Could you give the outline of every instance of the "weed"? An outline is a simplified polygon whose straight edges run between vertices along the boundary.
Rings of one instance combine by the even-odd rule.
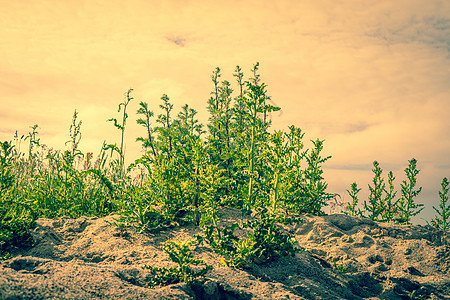
[[[147,266],[142,267],[151,271],[152,277],[148,283],[150,287],[167,285],[182,282],[190,284],[196,279],[204,276],[212,267],[207,265],[202,260],[197,259],[193,256],[191,248],[196,242],[192,240],[188,241],[168,241],[162,244],[162,249],[169,257],[171,261],[177,264],[177,267],[166,268],[162,268]],[[195,270],[193,266],[203,265],[205,267]]]
[[[356,195],[361,190],[357,188],[356,182],[351,185],[352,191],[347,191],[353,199],[353,203],[348,205],[349,209],[346,213],[353,215],[358,214],[369,218],[376,221],[385,222],[393,221],[399,224],[410,224],[411,217],[420,213],[423,209],[423,204],[415,204],[414,199],[421,191],[421,187],[416,190],[417,176],[419,172],[416,168],[417,164],[417,160],[413,159],[409,160],[409,164],[405,171],[407,178],[401,184],[402,197],[395,201],[396,193],[393,183],[395,179],[392,170],[388,174],[388,180],[389,190],[387,189],[382,176],[382,170],[377,161],[373,162],[374,167],[372,171],[374,172],[373,182],[373,186],[369,186],[370,193],[369,198],[369,202],[364,201],[364,206],[365,210],[356,212],[357,199]],[[366,211],[370,214],[367,216],[363,215]],[[383,198],[383,192],[385,195]]]
[[[322,166],[330,157],[323,157],[324,140],[315,139],[308,150],[303,142],[304,132],[295,126],[289,126],[288,131],[270,131],[271,122],[268,114],[281,108],[269,104],[267,85],[261,81],[258,62],[251,69],[251,78],[245,80],[242,70],[238,65],[233,75],[238,86],[235,98],[230,82],[221,79],[220,68],[215,69],[212,75],[213,90],[207,104],[210,116],[205,131],[197,119],[197,112],[187,105],[182,106],[179,114],[174,116],[174,108],[167,94],[161,97],[160,113],[154,122],[155,115],[147,103],[139,102],[137,112],[137,122],[145,131],[144,136],[136,138],[142,145],[143,154],[126,168],[124,138],[129,109],[133,104],[132,89],[128,90],[123,101],[119,106],[120,120],[113,118],[109,119],[122,134],[118,144],[104,142],[95,161],[92,152],[84,154],[78,149],[81,138],[81,123],[76,110],[73,115],[65,151],[55,151],[40,143],[38,125],[32,126],[28,135],[14,137],[15,143],[3,142],[0,148],[0,244],[2,255],[11,247],[16,247],[15,240],[30,245],[27,232],[38,217],[52,218],[67,215],[71,217],[88,216],[103,216],[113,212],[121,216],[114,222],[119,226],[134,226],[140,231],[156,231],[188,223],[202,227],[204,235],[197,240],[207,242],[218,252],[229,258],[228,264],[240,267],[268,261],[284,255],[292,255],[300,251],[291,236],[281,231],[277,223],[297,220],[298,215],[304,213],[323,215],[322,209],[335,195],[327,192],[327,184],[324,180]],[[379,163],[374,162],[374,178],[368,201],[363,201],[370,219],[406,223],[422,209],[413,201],[422,189],[416,189],[416,160],[412,159],[405,170],[408,179],[401,183],[402,197],[396,201],[393,172],[389,172],[386,186]],[[245,239],[239,239],[234,233],[238,225],[219,227],[219,208],[224,206],[241,209],[243,214],[253,214],[256,219],[243,225],[251,231]],[[441,227],[448,228],[448,210],[445,203],[448,199],[448,181],[442,185],[440,222]],[[348,193],[353,198],[347,213],[362,216],[364,212],[357,208],[359,187],[354,183]],[[191,272],[183,266],[177,269],[154,271],[166,278]],[[183,253],[188,250],[179,244],[166,247],[170,253]],[[21,142],[28,142],[28,151],[20,152]]]
[[[384,209],[382,205],[382,193],[384,192],[385,186],[383,178],[381,177],[382,173],[382,169],[380,167],[378,162],[374,160],[373,164],[374,168],[372,170],[374,174],[373,181],[373,186],[369,186],[370,193],[368,202],[364,201],[364,206],[365,210],[369,213],[368,217],[372,220],[379,221],[381,217],[379,217]]]
[[[6,142],[0,143],[0,192],[2,193],[6,190],[12,187],[16,176],[13,175],[13,167],[12,163],[13,157],[13,147],[10,143],[5,141]]]
[[[333,265],[334,269],[335,269],[344,274],[348,272],[349,266],[345,266],[343,263],[339,264],[338,264],[335,262],[333,262]]]
[[[397,206],[399,210],[397,219],[395,220],[401,224],[410,224],[411,217],[416,215],[423,210],[423,204],[416,204],[413,199],[420,193],[422,189],[421,187],[416,190],[415,189],[417,181],[416,177],[419,172],[416,168],[417,160],[413,159],[409,160],[409,164],[405,171],[407,179],[402,182],[401,187],[402,196],[399,200]]]
[[[391,170],[388,174],[388,180],[389,190],[385,189],[384,190],[384,191],[386,195],[384,199],[382,202],[383,211],[382,212],[382,221],[387,222],[391,221],[394,217],[396,212],[396,203],[395,198],[397,193],[394,189],[393,180],[394,182],[395,178],[392,171]]]
[[[122,120],[120,124],[117,120],[118,119],[112,118],[108,119],[108,121],[110,121],[114,122],[114,125],[117,129],[121,131],[121,136],[120,149],[119,149],[114,145],[108,145],[108,147],[117,151],[120,157],[120,159],[119,163],[122,174],[124,173],[124,161],[125,157],[124,148],[124,136],[126,123],[128,116],[126,112],[127,107],[131,100],[135,99],[134,98],[130,96],[133,89],[129,89],[127,93],[126,94],[126,100],[119,104],[118,108],[118,112],[120,112],[123,105],[123,111]]]
[[[347,210],[343,212],[348,215],[355,216],[361,216],[362,214],[361,209],[357,208],[358,200],[359,202],[358,195],[358,194],[361,190],[361,188],[358,188],[357,184],[355,181],[351,186],[351,191],[347,190],[347,192],[352,199],[352,203],[347,204]]]
[[[433,208],[436,212],[437,215],[435,217],[432,221],[432,224],[437,228],[444,230],[448,230],[450,227],[449,218],[450,220],[450,204],[446,204],[449,198],[449,182],[447,178],[443,178],[441,185],[442,191],[439,191],[440,202],[439,209],[439,210],[435,207],[433,205]]]
[[[254,264],[261,264],[276,259],[276,258],[289,255],[293,256],[303,250],[296,247],[297,241],[288,234],[284,233],[275,223],[275,219],[269,216],[266,216],[261,219],[250,221],[244,224],[244,228],[250,228],[254,232],[249,232],[247,238],[236,242],[235,249],[236,249],[228,263],[232,266],[239,268],[243,268],[248,267]]]

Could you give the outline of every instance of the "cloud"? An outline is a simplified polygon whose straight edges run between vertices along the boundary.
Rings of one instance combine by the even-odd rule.
[[[176,36],[169,36],[171,37],[166,37],[167,40],[172,43],[176,45],[177,46],[184,47],[186,43],[186,39],[184,37]]]
[[[322,167],[326,170],[348,170],[365,171],[370,170],[371,166],[371,165],[367,163],[365,164],[352,164],[344,165],[328,163]]]

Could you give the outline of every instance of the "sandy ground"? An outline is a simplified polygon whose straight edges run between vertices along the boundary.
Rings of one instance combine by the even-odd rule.
[[[204,280],[199,280],[192,288],[182,283],[160,288],[149,288],[147,282],[151,275],[144,265],[167,267],[173,266],[159,244],[168,240],[182,240],[191,239],[202,231],[194,226],[173,229],[155,234],[139,234],[132,228],[123,229],[110,224],[116,216],[112,215],[102,218],[82,218],[39,219],[33,233],[36,245],[29,250],[16,250],[14,258],[0,263],[0,299],[450,299],[450,234],[428,226],[398,225],[374,222],[367,219],[336,214],[322,217],[303,215],[305,222],[282,227],[295,236],[298,242],[306,251],[243,271],[224,266],[220,261],[220,256],[205,246],[198,246],[193,253],[213,267]],[[223,223],[242,222],[240,210],[224,209]]]

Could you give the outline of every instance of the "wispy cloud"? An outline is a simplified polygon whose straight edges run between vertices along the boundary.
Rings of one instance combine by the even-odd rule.
[[[178,46],[183,47],[184,47],[186,43],[186,39],[184,37],[178,36],[170,36],[165,38],[172,43]]]

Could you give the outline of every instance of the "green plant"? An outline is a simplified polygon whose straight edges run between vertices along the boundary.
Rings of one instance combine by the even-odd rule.
[[[77,217],[81,215],[102,216],[115,212],[121,216],[114,222],[119,226],[133,226],[142,231],[156,231],[188,223],[203,227],[205,240],[218,251],[243,254],[251,244],[258,255],[267,259],[282,252],[283,234],[279,233],[275,222],[285,222],[301,213],[324,214],[321,210],[330,195],[323,177],[322,164],[330,157],[322,158],[323,140],[314,140],[312,149],[303,149],[303,131],[291,125],[288,132],[278,131],[269,134],[270,123],[268,113],[281,109],[268,104],[267,87],[260,79],[258,62],[251,70],[251,78],[245,80],[241,68],[237,67],[234,75],[238,86],[237,96],[233,97],[233,89],[228,81],[220,81],[220,68],[214,71],[212,77],[214,89],[208,102],[209,120],[206,133],[198,121],[195,110],[184,104],[177,116],[173,115],[173,107],[167,94],[162,96],[161,112],[152,126],[154,115],[147,103],[140,102],[137,111],[137,123],[145,129],[145,135],[136,139],[142,143],[143,155],[126,168],[124,138],[129,109],[133,105],[130,88],[119,107],[120,119],[109,119],[121,133],[120,144],[103,144],[95,162],[91,151],[85,155],[78,149],[81,139],[81,123],[76,110],[73,114],[66,151],[57,151],[40,144],[36,124],[25,138],[15,137],[16,147],[5,147],[0,156],[9,158],[1,162],[2,213],[17,219],[53,218],[63,215]],[[220,215],[218,211],[223,205],[241,209],[244,214],[253,214],[259,222],[250,225],[254,235],[241,243],[233,233],[237,226],[219,227]],[[28,153],[20,153],[21,140],[29,141]],[[267,254],[261,254],[265,242],[268,247]],[[259,236],[265,236],[270,239],[263,243]]]
[[[430,295],[425,291],[417,289],[418,290],[413,290],[413,291],[407,294],[407,296],[409,299],[420,300],[429,299],[429,297]],[[417,294],[415,293],[418,292]]]
[[[382,170],[377,161],[374,161],[373,164],[374,168],[372,170],[374,174],[373,181],[373,186],[370,185],[368,186],[370,191],[369,200],[368,202],[364,201],[364,206],[365,210],[369,213],[368,217],[372,220],[379,221],[382,213],[384,209],[382,205],[382,194],[385,188],[384,180],[381,176],[382,174]]]
[[[29,231],[34,226],[35,222],[34,218],[28,216],[6,213],[0,220],[0,256],[7,258],[12,256],[7,254],[14,248],[28,248],[33,247],[34,241]]]
[[[443,178],[441,185],[442,191],[439,191],[440,202],[439,209],[439,211],[434,205],[433,208],[437,214],[433,220],[432,219],[432,224],[437,228],[444,230],[448,230],[450,227],[449,218],[450,220],[450,202],[448,205],[447,202],[449,198],[449,182],[447,178]]]
[[[13,147],[10,143],[5,141],[6,142],[0,143],[0,193],[4,193],[8,189],[12,187],[14,183],[15,179],[13,172]]]
[[[142,115],[144,117],[137,119],[137,123],[145,128],[147,133],[147,138],[139,137],[135,140],[137,141],[141,141],[144,149],[150,147],[152,151],[153,157],[153,159],[156,158],[157,154],[156,150],[155,139],[153,136],[154,132],[154,130],[151,126],[151,125],[150,121],[154,114],[153,112],[149,110],[148,105],[147,103],[141,101],[139,105],[140,105],[140,107],[137,112],[138,115]]]
[[[124,169],[124,161],[125,157],[124,148],[124,137],[126,122],[128,115],[126,112],[127,107],[131,100],[135,99],[134,98],[130,96],[133,89],[129,89],[127,93],[126,94],[126,98],[123,102],[119,104],[118,108],[118,112],[120,112],[123,105],[123,110],[122,121],[123,122],[119,123],[116,118],[111,118],[106,121],[110,121],[114,122],[114,126],[121,131],[121,138],[120,149],[119,149],[114,145],[108,145],[108,149],[109,148],[116,150],[119,154],[120,159],[119,163],[122,174],[123,175],[125,170]]]
[[[267,215],[259,219],[248,222],[244,224],[244,228],[249,228],[253,231],[248,233],[248,237],[246,239],[238,241],[235,246],[236,250],[229,261],[229,265],[239,268],[243,268],[248,267],[254,264],[259,264],[267,262],[280,257],[289,255],[293,256],[303,250],[294,246],[297,244],[296,239],[285,233],[275,224],[276,220]]]
[[[333,265],[334,269],[338,270],[339,272],[344,273],[344,274],[348,272],[349,266],[345,266],[343,263],[339,264],[338,264],[335,262],[333,262]]]
[[[395,178],[392,171],[391,170],[388,174],[388,181],[389,189],[388,191],[385,187],[384,191],[386,195],[385,196],[381,203],[382,203],[382,207],[384,208],[381,214],[382,216],[381,220],[384,222],[388,222],[392,220],[393,220],[394,217],[396,212],[396,203],[395,198],[397,193],[394,189],[393,180],[394,182]]]
[[[236,245],[239,241],[239,239],[234,233],[235,229],[239,227],[239,225],[235,223],[230,226],[220,227],[216,225],[205,225],[203,230],[204,236],[197,235],[197,240],[202,244],[204,240],[213,248],[216,253],[232,255],[236,254]]]
[[[356,182],[355,182],[351,184],[351,190],[347,190],[347,192],[352,199],[352,203],[348,203],[347,210],[343,212],[347,215],[356,216],[362,216],[362,212],[361,211],[357,206],[359,200],[358,198],[358,194],[361,190],[361,188],[358,188]]]
[[[398,210],[398,215],[395,220],[401,224],[410,224],[411,217],[416,215],[423,210],[423,204],[415,204],[414,199],[421,191],[423,187],[419,187],[416,191],[415,189],[417,182],[417,176],[419,172],[416,168],[417,160],[413,159],[409,160],[409,164],[405,171],[407,179],[402,182],[401,187],[402,197],[398,200],[397,204]]]
[[[29,139],[29,157],[27,158],[31,159],[33,151],[34,146],[40,146],[40,139],[37,138],[38,133],[37,130],[40,127],[36,124],[32,126],[31,127],[32,130],[33,131],[29,132],[28,136],[25,137],[25,141],[27,139]]]
[[[226,186],[228,179],[221,174],[224,170],[220,171],[217,167],[209,166],[204,174],[203,173],[202,181],[205,186],[204,190],[201,194],[201,198],[203,199],[202,214],[199,225],[203,227],[204,237],[197,236],[198,241],[201,242],[206,241],[219,253],[223,254],[234,251],[234,242],[239,239],[234,235],[234,231],[238,226],[238,224],[233,224],[232,226],[220,227],[218,223],[220,216],[218,212],[219,202],[217,198],[217,190],[221,190],[221,187]]]
[[[81,127],[82,121],[77,122],[78,114],[76,110],[75,111],[73,115],[71,125],[69,129],[70,140],[67,141],[65,145],[70,144],[70,149],[69,151],[70,155],[68,155],[70,158],[70,167],[73,168],[73,164],[74,160],[77,156],[83,156],[83,154],[78,150],[78,146],[80,142],[81,138]]]
[[[258,63],[254,65],[253,70],[254,77],[253,82],[247,81],[247,90],[246,95],[241,99],[244,106],[243,116],[247,120],[250,134],[249,140],[247,143],[247,150],[244,151],[245,155],[244,155],[247,165],[248,187],[244,204],[244,211],[248,214],[255,205],[259,205],[254,203],[258,197],[258,192],[259,190],[255,183],[259,176],[255,173],[261,166],[257,165],[259,161],[257,156],[260,154],[261,145],[265,140],[265,134],[269,125],[262,120],[259,114],[264,114],[268,112],[281,110],[279,109],[281,108],[266,104],[266,85],[263,83],[259,84],[259,76],[257,73],[259,64]]]
[[[332,194],[326,192],[327,184],[322,176],[323,172],[320,166],[332,157],[330,156],[322,158],[320,154],[323,149],[323,140],[315,139],[317,140],[312,140],[314,147],[306,157],[308,165],[304,172],[306,183],[303,189],[305,193],[304,198],[305,205],[304,212],[308,212],[317,215],[323,215],[322,207],[326,205],[326,201],[334,197]]]
[[[162,249],[169,257],[171,261],[178,265],[176,267],[166,268],[162,268],[147,266],[142,267],[145,269],[149,269],[153,275],[148,284],[150,287],[167,285],[182,282],[190,284],[196,279],[204,276],[212,267],[207,265],[202,260],[194,258],[191,248],[196,242],[192,240],[188,241],[168,241],[162,244]],[[200,265],[204,267],[196,270],[192,267]]]

